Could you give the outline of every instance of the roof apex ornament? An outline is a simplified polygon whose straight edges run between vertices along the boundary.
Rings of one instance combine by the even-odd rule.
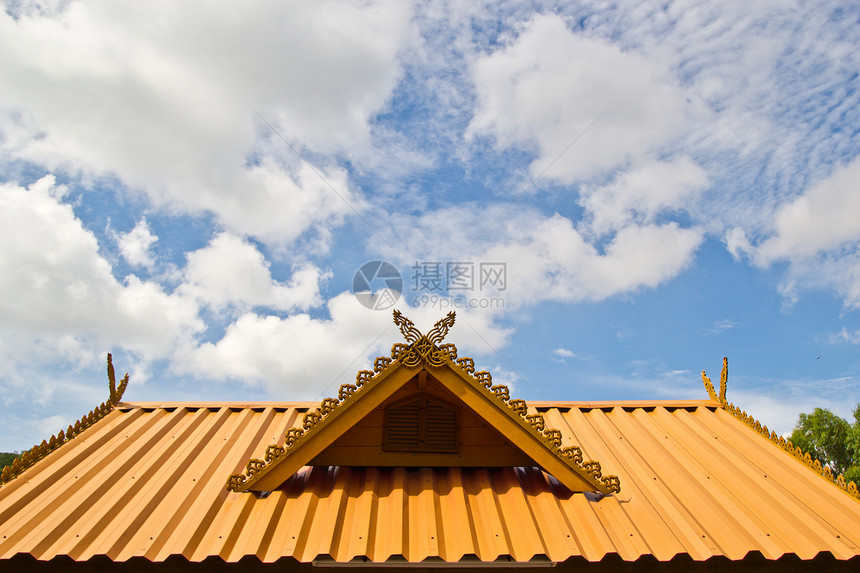
[[[455,322],[456,313],[452,310],[444,317],[435,323],[433,328],[426,335],[421,333],[415,326],[413,322],[396,309],[393,309],[393,321],[400,329],[405,339],[409,344],[397,343],[392,349],[392,357],[407,367],[417,367],[424,363],[437,367],[445,365],[448,357],[456,357],[456,347],[452,344],[439,345]]]

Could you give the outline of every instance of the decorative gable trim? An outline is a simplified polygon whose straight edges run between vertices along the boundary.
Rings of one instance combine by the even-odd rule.
[[[704,385],[711,399],[719,404],[722,409],[728,412],[761,435],[791,455],[810,469],[828,481],[834,484],[856,500],[860,501],[860,491],[854,481],[846,482],[843,475],[835,476],[830,468],[821,464],[819,460],[815,459],[807,452],[796,446],[790,441],[763,426],[760,422],[727,400],[726,396],[728,372],[728,358],[724,357],[720,380],[719,396],[715,390],[714,385],[703,370],[701,374]]]
[[[395,309],[394,321],[409,344],[395,343],[392,348],[390,357],[377,357],[374,363],[374,371],[358,371],[355,384],[345,384],[340,387],[337,398],[326,398],[316,410],[305,414],[301,428],[290,429],[286,434],[284,446],[273,444],[268,447],[264,459],[250,459],[244,473],[230,475],[226,485],[228,490],[236,492],[262,490],[259,482],[277,466],[301,450],[305,443],[321,433],[329,422],[337,418],[354,403],[391,376],[402,366],[406,368],[406,376],[411,377],[419,366],[426,366],[437,369],[447,368],[493,406],[493,411],[502,412],[518,432],[526,432],[537,445],[537,450],[545,460],[551,460],[565,475],[553,475],[572,490],[584,486],[604,494],[618,493],[621,488],[618,476],[603,476],[600,462],[584,459],[582,450],[576,445],[562,447],[563,439],[561,430],[547,428],[544,417],[539,413],[529,414],[526,401],[512,398],[506,385],[492,385],[492,375],[486,371],[476,371],[474,361],[467,357],[459,358],[454,344],[440,344],[455,321],[455,312],[450,312],[424,336],[410,320]],[[305,455],[286,465],[296,468],[289,475],[314,457]],[[269,478],[266,487],[273,488],[280,484]]]

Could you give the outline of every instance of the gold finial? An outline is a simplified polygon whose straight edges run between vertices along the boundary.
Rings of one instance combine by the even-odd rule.
[[[702,369],[701,374],[702,380],[708,394],[711,399],[716,402],[720,402],[714,390],[712,382],[708,376],[706,375],[706,371]]]
[[[107,355],[107,371],[109,383],[109,402],[113,405],[119,403],[128,384],[129,378],[128,372],[125,374],[118,388],[115,379],[115,371],[112,362],[112,356],[109,352]]]
[[[425,337],[415,326],[413,322],[402,314],[399,310],[393,309],[393,321],[400,329],[405,339],[411,344]],[[456,315],[455,311],[450,311],[447,315],[435,323],[433,328],[429,331],[426,337],[432,344],[437,344],[443,340],[455,322]]]
[[[727,404],[726,396],[728,372],[728,361],[727,357],[723,357],[723,367],[721,372],[720,381],[719,395],[717,395],[712,382],[704,370],[701,373],[703,383],[711,399],[719,403],[723,407],[725,408]]]
[[[447,359],[456,359],[456,348],[451,344],[439,345],[455,322],[455,312],[451,311],[443,318],[436,322],[434,326],[427,335],[423,334],[415,327],[414,323],[395,309],[393,313],[393,321],[400,329],[404,337],[409,344],[395,344],[392,349],[392,358],[409,367],[416,367],[426,362],[432,366],[441,366],[445,364]]]
[[[455,311],[450,311],[445,317],[436,322],[434,326],[427,335],[428,340],[434,344],[438,344],[444,339],[448,332],[455,322]]]
[[[411,320],[402,315],[400,311],[394,308],[393,313],[393,321],[399,328],[403,336],[410,344],[415,342],[423,336],[420,331],[416,328]]]

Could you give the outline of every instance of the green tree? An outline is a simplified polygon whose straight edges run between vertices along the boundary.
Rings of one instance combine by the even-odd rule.
[[[853,481],[860,486],[860,404],[858,404],[853,411],[854,423],[849,434],[847,443],[849,451],[853,453],[853,464],[844,474],[845,481]]]
[[[835,474],[842,474],[847,481],[854,481],[860,485],[860,403],[853,412],[854,418],[854,425],[826,409],[816,408],[812,414],[800,414],[799,419],[790,438],[793,444],[809,454],[823,465],[829,466]]]
[[[14,452],[12,453],[0,453],[0,469],[7,465],[11,465],[14,460],[20,455]]]

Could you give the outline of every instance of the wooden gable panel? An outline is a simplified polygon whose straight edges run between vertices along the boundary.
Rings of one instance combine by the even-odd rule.
[[[311,460],[308,465],[374,466],[379,467],[446,467],[451,466],[474,467],[529,467],[538,465],[476,414],[436,380],[428,376],[424,387],[416,376],[336,440],[324,451]],[[458,408],[458,436],[459,446],[455,452],[413,451],[387,451],[384,447],[386,416],[386,409],[418,399],[422,393],[430,399],[446,403]]]

